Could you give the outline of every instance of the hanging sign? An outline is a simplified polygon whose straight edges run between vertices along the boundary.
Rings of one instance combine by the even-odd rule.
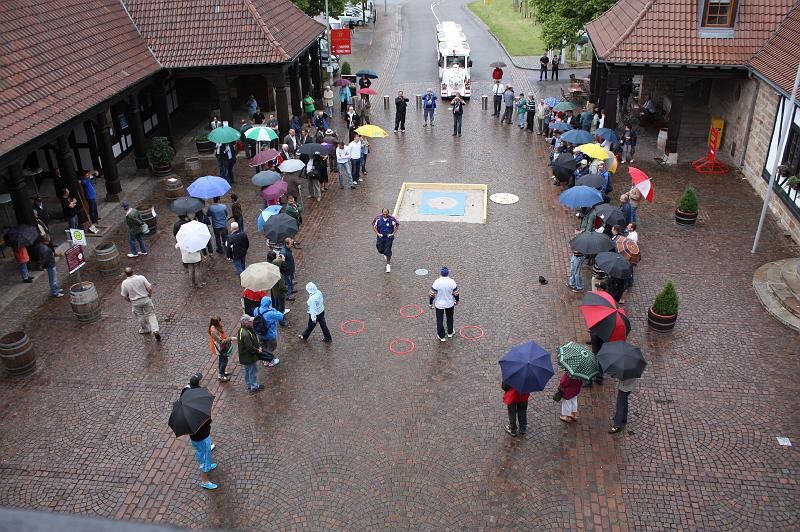
[[[331,53],[337,55],[349,55],[352,53],[351,42],[351,34],[349,29],[331,29]]]

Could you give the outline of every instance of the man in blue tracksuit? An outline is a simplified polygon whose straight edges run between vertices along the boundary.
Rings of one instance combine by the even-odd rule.
[[[259,356],[260,359],[264,360],[267,367],[273,367],[279,365],[280,359],[273,355],[277,347],[277,324],[284,320],[284,314],[273,308],[271,297],[266,296],[261,299],[260,306],[253,311],[254,322],[253,323],[253,329],[257,336],[262,347],[262,352]]]
[[[437,96],[433,92],[432,88],[428,88],[425,95],[423,95],[422,100],[423,109],[424,115],[424,126],[428,126],[428,120],[430,120],[430,125],[434,127],[434,117],[435,113]]]

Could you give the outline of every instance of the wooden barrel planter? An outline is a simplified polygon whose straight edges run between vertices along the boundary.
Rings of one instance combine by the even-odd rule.
[[[197,156],[186,156],[185,159],[185,172],[187,176],[195,178],[201,176],[202,168],[200,158]],[[213,144],[212,146],[212,154],[213,152]]]
[[[165,193],[165,197],[170,201],[176,199],[185,195],[185,188],[181,179],[173,175],[163,180],[162,183]]]
[[[654,312],[652,308],[648,308],[648,325],[654,330],[660,332],[668,332],[674,329],[677,319],[677,315],[663,316]]]
[[[691,213],[682,211],[676,208],[675,213],[675,218],[677,223],[683,225],[694,225],[696,222],[698,216],[698,212]]]
[[[156,177],[162,178],[167,176],[172,173],[172,166],[170,162],[163,163],[153,163],[152,166],[153,172]]]
[[[24,375],[32,372],[35,368],[35,353],[30,339],[25,332],[19,331],[7,334],[0,339],[0,361],[10,375]]]
[[[216,145],[215,143],[207,140],[196,140],[195,143],[198,154],[203,155],[209,155],[213,154],[215,149]]]
[[[154,214],[153,205],[140,205],[136,207],[140,213],[144,222],[148,225],[149,232],[144,235],[146,237],[154,235],[157,231],[157,218]]]
[[[99,320],[101,316],[100,299],[94,283],[86,281],[70,285],[69,295],[71,307],[76,318],[80,321],[86,323],[90,323]]]
[[[104,275],[116,275],[119,271],[120,256],[116,245],[112,242],[102,244],[95,249],[95,254],[99,269]]]

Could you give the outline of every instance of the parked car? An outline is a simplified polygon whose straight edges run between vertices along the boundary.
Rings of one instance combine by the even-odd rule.
[[[357,26],[364,25],[364,22],[361,10],[358,10],[354,8],[345,8],[345,12],[337,16],[343,27],[347,27],[351,21]]]

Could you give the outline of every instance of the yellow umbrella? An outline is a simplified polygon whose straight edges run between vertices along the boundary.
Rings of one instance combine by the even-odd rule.
[[[608,151],[598,144],[594,143],[582,144],[584,145],[579,146],[579,150],[583,153],[590,157],[594,159],[604,159],[608,158]]]
[[[618,165],[618,161],[616,157],[612,153],[609,158],[610,159],[606,159],[606,165],[609,171],[609,172],[614,173],[616,172]]]
[[[371,124],[367,124],[357,128],[355,131],[360,135],[368,137],[377,138],[383,138],[388,136],[388,133],[380,127]]]

